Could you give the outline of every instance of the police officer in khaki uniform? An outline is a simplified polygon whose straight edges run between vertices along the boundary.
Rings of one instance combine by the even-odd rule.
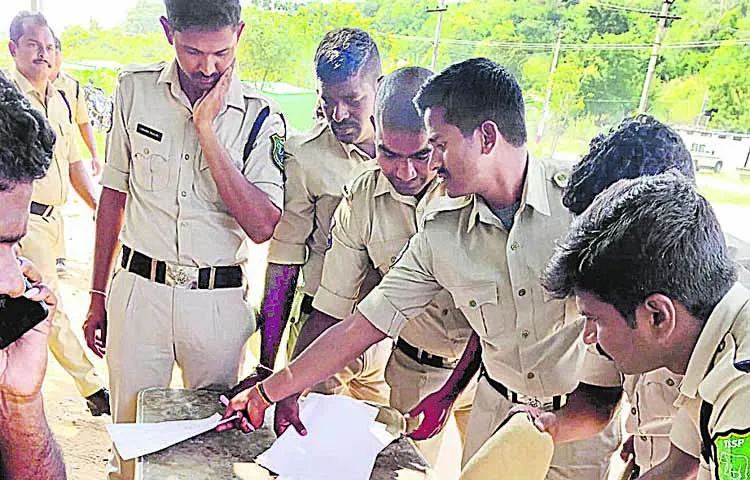
[[[310,132],[292,137],[287,146],[287,152],[284,212],[269,247],[265,292],[260,314],[262,338],[260,364],[270,369],[258,371],[262,377],[273,368],[287,318],[292,318],[287,351],[290,357],[301,326],[312,310],[312,302],[319,285],[333,212],[340,201],[342,187],[361,164],[374,156],[375,152],[371,119],[378,80],[382,73],[377,45],[367,33],[359,29],[343,28],[328,33],[320,43],[315,56],[316,75],[319,83],[318,91],[325,118],[317,123]],[[351,367],[349,373],[318,386],[317,391],[328,393],[347,393],[359,399],[387,403],[388,390],[382,374],[391,346],[386,342],[366,354],[370,360]],[[296,280],[301,271],[301,281]]]
[[[563,197],[563,204],[576,214],[581,214],[599,193],[618,180],[662,173],[670,169],[679,170],[686,178],[695,179],[694,163],[679,134],[666,125],[648,115],[639,115],[624,120],[607,134],[600,136],[591,142],[590,150],[573,169]],[[633,454],[638,471],[643,474],[666,459],[670,451],[669,437],[673,418],[677,410],[674,404],[679,394],[678,387],[683,377],[664,368],[638,375],[625,375],[624,388],[631,405],[626,418],[626,430],[630,436],[623,446],[622,456],[624,460]],[[748,246],[738,239],[727,235],[730,257],[746,263]],[[700,441],[693,435],[694,442],[682,446],[694,458],[696,469],[700,452]],[[750,274],[740,267],[740,277],[750,281]],[[595,334],[595,329],[589,328],[583,334]]]
[[[89,118],[87,105],[84,91],[81,88],[79,81],[62,69],[62,63],[63,57],[61,40],[55,36],[55,43],[56,51],[55,62],[50,76],[50,80],[57,89],[62,91],[72,113],[73,118],[73,122],[77,127],[79,132],[91,155],[92,174],[97,177],[101,172],[102,165],[99,161],[97,152],[95,135]]]
[[[604,387],[619,383],[619,373],[599,356],[589,355],[580,339],[583,327],[572,302],[555,301],[544,295],[537,281],[557,238],[566,233],[571,217],[560,202],[562,192],[552,179],[556,171],[527,156],[523,101],[520,88],[508,71],[486,59],[473,59],[453,65],[426,83],[415,101],[424,113],[433,150],[431,165],[444,180],[448,198],[432,202],[425,213],[424,225],[411,239],[408,247],[373,292],[359,304],[354,314],[331,328],[285,369],[232,399],[226,414],[244,409],[254,425],[259,425],[269,402],[281,400],[338,369],[340,365],[386,336],[397,337],[410,319],[422,314],[433,298],[445,288],[474,331],[458,368],[461,381],[453,392],[440,392],[425,420],[434,426],[444,416],[447,394],[460,391],[483,363],[484,371],[478,384],[468,428],[464,459],[468,459],[494,431],[514,404],[526,402],[559,409],[568,399],[573,405],[590,396],[600,401],[601,423],[607,424],[621,393],[619,386],[614,394]],[[602,478],[608,468],[608,456],[620,442],[610,431],[588,440],[557,447],[550,478]]]
[[[48,80],[51,67],[55,57],[54,40],[52,32],[43,15],[23,12],[14,18],[11,25],[10,51],[16,65],[10,76],[18,88],[29,100],[34,108],[44,112],[57,137],[52,163],[45,177],[35,182],[32,196],[31,213],[26,237],[20,243],[20,253],[34,262],[40,270],[45,281],[60,297],[55,265],[56,255],[64,241],[61,209],[67,198],[70,184],[92,209],[96,209],[97,201],[91,181],[80,160],[75,141],[71,111],[63,96]],[[109,413],[108,394],[102,381],[71,328],[70,322],[62,307],[58,305],[49,336],[50,350],[61,365],[73,378],[80,394],[87,399],[88,407],[93,415]]]
[[[552,296],[559,298],[575,293],[578,308],[595,334],[584,337],[589,344],[595,342],[627,374],[636,375],[662,368],[683,376],[679,389],[678,409],[671,432],[672,447],[668,459],[640,478],[685,478],[695,474],[696,466],[691,453],[697,438],[701,441],[701,462],[697,479],[737,479],[747,477],[750,454],[750,418],[746,412],[750,399],[750,291],[736,283],[737,275],[717,219],[708,202],[698,194],[691,181],[678,173],[670,173],[619,182],[602,193],[576,221],[567,237],[558,246],[544,274],[543,284]],[[553,425],[552,433],[572,427],[563,418],[552,421],[549,414],[544,424]]]
[[[256,326],[248,306],[242,266],[247,260],[242,247],[247,238],[257,243],[269,240],[282,211],[285,120],[268,99],[242,85],[233,68],[238,41],[243,29],[238,0],[171,0],[166,2],[167,17],[160,18],[168,40],[176,47],[175,61],[134,68],[120,75],[114,102],[113,128],[109,134],[100,211],[97,220],[96,253],[89,311],[84,328],[88,345],[98,355],[106,355],[110,372],[113,418],[118,423],[135,421],[137,393],[146,387],[168,387],[175,362],[181,367],[183,384],[188,388],[235,384],[243,359],[246,341]],[[131,478],[133,463],[113,459],[110,478]],[[118,237],[123,246],[120,267],[108,288]]]
[[[344,198],[334,213],[329,249],[326,253],[321,283],[313,302],[314,309],[303,328],[295,349],[300,352],[325,329],[338,322],[353,311],[363,284],[373,265],[384,276],[417,228],[418,216],[432,199],[439,197],[443,193],[435,171],[428,168],[430,149],[423,121],[411,101],[431,73],[428,69],[410,67],[395,71],[381,81],[375,103],[375,134],[377,163],[372,162],[344,188]],[[449,294],[443,290],[430,303],[425,313],[418,316],[402,330],[385,370],[385,377],[390,388],[390,405],[403,412],[409,411],[425,396],[442,386],[464,349],[471,330],[463,314],[455,308]],[[468,421],[474,389],[469,387],[456,400],[453,410],[462,438]],[[425,457],[434,466],[441,444],[441,434],[432,439],[416,443]],[[276,423],[282,422],[280,431],[288,424],[297,424],[297,418],[279,418],[290,411],[282,408],[281,415],[277,412]],[[296,397],[283,400],[291,406],[296,405]]]

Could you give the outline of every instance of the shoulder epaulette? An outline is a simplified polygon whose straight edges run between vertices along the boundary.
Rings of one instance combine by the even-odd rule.
[[[166,62],[161,62],[155,63],[143,65],[144,64],[130,64],[122,68],[122,69],[119,73],[120,78],[124,75],[146,72],[159,72],[163,70],[166,66]]]

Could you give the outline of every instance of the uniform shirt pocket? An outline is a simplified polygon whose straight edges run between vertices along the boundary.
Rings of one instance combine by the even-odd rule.
[[[227,209],[221,197],[216,184],[211,173],[208,162],[203,152],[199,153],[199,166],[194,185],[194,190],[198,198],[222,210]],[[242,171],[242,163],[243,153],[237,150],[227,148],[226,150],[230,157],[232,162],[238,170]]]
[[[448,289],[451,294],[456,305],[464,314],[471,325],[478,332],[483,332],[489,336],[497,334],[501,332],[503,328],[501,318],[497,315],[498,311],[498,290],[497,285],[493,282],[472,285],[452,287]]]
[[[369,253],[373,261],[374,266],[384,275],[398,259],[399,254],[409,241],[409,238],[404,238],[402,239],[381,241],[371,242],[368,247]]]
[[[159,191],[163,190],[168,186],[171,175],[172,162],[170,160],[170,150],[169,146],[165,141],[157,142],[141,135],[135,134],[132,141],[132,177],[137,187],[149,191]]]

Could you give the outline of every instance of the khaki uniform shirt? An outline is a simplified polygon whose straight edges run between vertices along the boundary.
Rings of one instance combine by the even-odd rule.
[[[703,427],[702,440],[701,466],[698,476],[699,480],[717,479],[722,480],[750,479],[750,290],[737,283],[724,297],[715,308],[706,323],[691,356],[682,382],[679,388],[680,395],[677,401],[678,410],[671,434],[671,441],[681,449],[695,440],[692,436]],[[710,414],[700,414],[705,407],[710,405]]]
[[[77,125],[90,123],[84,91],[82,90],[79,82],[74,78],[61,70],[53,84],[56,88],[64,92],[66,100],[70,106],[73,117],[73,123]]]
[[[417,230],[417,216],[431,200],[443,195],[441,185],[437,180],[431,182],[419,203],[415,197],[400,195],[373,161],[366,170],[345,187],[343,200],[335,212],[332,223],[330,248],[326,254],[321,283],[313,303],[315,308],[336,318],[343,318],[352,312],[357,301],[360,288],[372,265],[383,275],[387,273],[399,253]],[[442,289],[429,303],[424,313],[418,315],[401,330],[400,336],[410,344],[434,354],[449,358],[460,357],[471,333],[471,329],[462,313],[454,307],[450,294]]]
[[[548,171],[542,162],[529,158],[523,196],[512,227],[509,232],[480,197],[472,196],[455,199],[439,199],[428,206],[423,227],[411,238],[408,248],[376,288],[357,308],[378,328],[391,337],[396,337],[410,319],[422,313],[431,300],[444,288],[481,338],[483,364],[489,375],[512,390],[525,395],[544,397],[572,392],[580,381],[597,385],[621,384],[620,377],[613,364],[601,357],[588,354],[582,339],[583,319],[578,316],[573,299],[556,300],[549,297],[539,283],[541,273],[552,253],[557,239],[566,234],[572,217],[561,203],[562,190],[555,171]],[[601,363],[586,370],[594,375],[584,375],[584,359]]]
[[[665,368],[639,375],[625,375],[624,388],[631,405],[626,421],[626,432],[634,437],[635,460],[643,473],[651,469],[666,459],[670,449],[670,434],[674,416],[677,410],[674,404],[679,394],[679,385],[683,376],[675,374]],[[686,452],[698,458],[700,452],[700,445],[699,436],[696,436]]]
[[[302,265],[303,292],[314,297],[319,285],[330,228],[331,218],[342,197],[342,187],[351,177],[355,168],[371,158],[355,146],[339,142],[326,121],[320,121],[309,132],[291,137],[287,145],[287,151],[284,212],[276,228],[269,247],[268,262],[285,265]]]
[[[77,128],[72,122],[72,113],[62,95],[49,81],[43,97],[17,69],[13,69],[10,77],[30,102],[33,107],[43,112],[56,136],[55,147],[50,167],[45,177],[34,182],[32,200],[39,203],[59,207],[66,202],[69,190],[70,180],[69,173],[71,164],[81,160],[76,143],[76,136]]]
[[[187,266],[203,267],[239,264],[246,260],[245,249],[240,248],[247,237],[222,200],[200,147],[192,118],[192,108],[179,83],[176,61],[135,68],[121,74],[114,100],[113,127],[108,137],[106,159],[102,181],[103,186],[128,194],[124,224],[120,239],[125,244],[155,259]],[[282,156],[278,152],[279,145],[283,149],[286,127],[282,116],[268,99],[244,87],[235,76],[229,89],[225,105],[214,123],[220,141],[236,166],[250,182],[266,193],[274,204],[281,207],[283,202]],[[245,148],[256,120],[267,107],[269,112],[250,151]]]

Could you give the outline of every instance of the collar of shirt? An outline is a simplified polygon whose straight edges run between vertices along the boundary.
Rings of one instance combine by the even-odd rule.
[[[377,197],[386,194],[390,194],[393,199],[399,202],[412,206],[416,206],[422,203],[426,203],[441,183],[436,176],[425,188],[424,194],[418,202],[416,197],[403,195],[399,193],[388,179],[384,173],[380,169],[376,182],[375,188],[373,193],[373,197]]]
[[[525,182],[520,205],[517,215],[522,215],[527,205],[545,216],[551,216],[544,165],[539,161],[529,155],[527,159],[528,164]],[[473,195],[473,207],[467,232],[470,232],[476,224],[478,218],[481,222],[493,225],[503,229],[505,228],[500,220],[492,211],[484,199],[477,195]]]
[[[700,384],[704,379],[711,366],[719,344],[732,327],[738,313],[748,301],[748,290],[736,282],[714,309],[705,324],[689,360],[686,371],[680,386],[680,393],[690,398],[696,398]]]
[[[178,65],[176,59],[171,60],[162,71],[157,81],[157,84],[165,84],[169,85],[170,91],[174,97],[180,101],[188,110],[192,112],[193,108],[183,90],[179,81],[178,70]],[[229,106],[233,107],[245,112],[246,108],[242,91],[242,85],[236,74],[234,74],[227,94],[225,104],[220,113],[220,115],[224,113]]]
[[[54,95],[55,89],[49,80],[46,82],[46,86],[44,98],[42,96],[25,76],[15,67],[13,70],[13,79],[20,90],[26,95],[33,95],[38,101],[44,105],[48,104],[48,100]]]

